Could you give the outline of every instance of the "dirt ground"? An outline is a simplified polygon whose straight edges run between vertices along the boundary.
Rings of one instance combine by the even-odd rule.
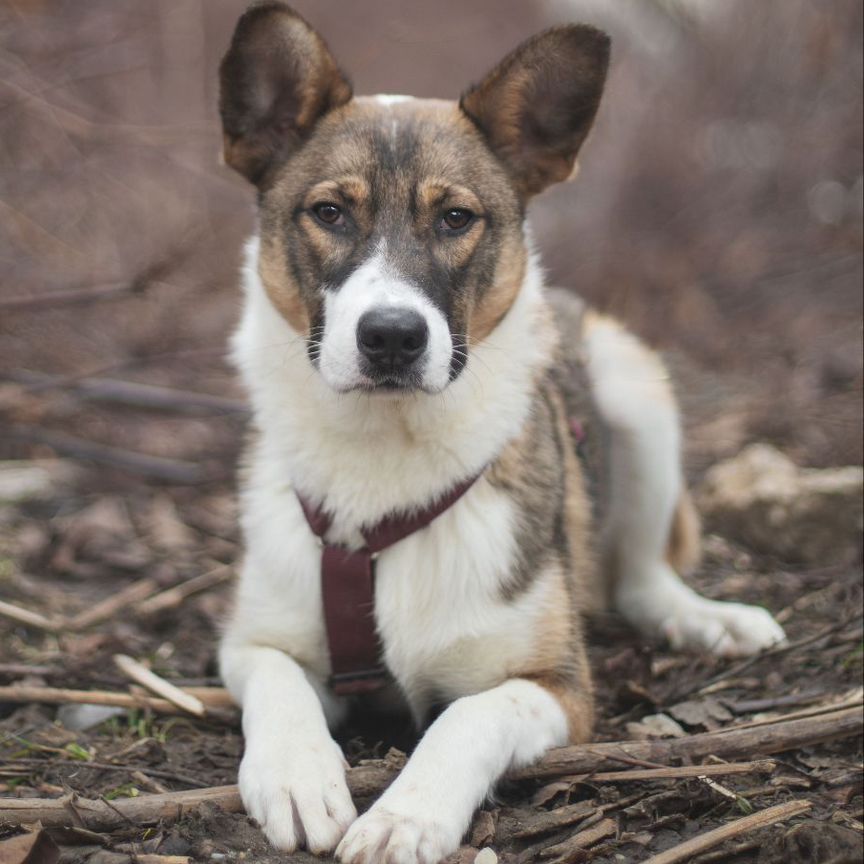
[[[34,500],[3,507],[0,523],[2,599],[52,620],[72,620],[128,587],[149,579],[143,595],[89,628],[48,631],[0,618],[0,684],[125,691],[130,683],[113,665],[112,655],[123,652],[144,661],[165,678],[186,686],[216,685],[215,638],[230,599],[229,573],[239,551],[232,485],[218,481],[184,487],[132,478],[120,470],[78,468],[72,477],[60,476]],[[693,581],[710,597],[762,603],[776,613],[787,629],[791,647],[746,665],[672,653],[662,646],[648,645],[611,614],[590,621],[591,656],[598,696],[597,740],[626,740],[643,717],[662,713],[677,719],[683,733],[692,734],[844,701],[860,705],[862,669],[862,590],[859,566],[797,569],[753,554],[726,537],[707,536],[705,562]],[[807,815],[728,843],[701,862],[859,861],[836,850],[860,848],[863,810],[861,740],[851,739],[778,754],[771,770],[703,781],[697,778],[605,783],[590,779],[510,783],[502,788],[475,831],[475,841],[494,848],[503,862],[545,861],[544,852],[574,834],[580,823],[543,831],[542,813],[586,801],[581,827],[589,826],[598,806],[616,829],[575,860],[637,863],[690,837],[771,805],[805,798],[813,804]],[[0,696],[0,797],[60,796],[72,792],[112,800],[126,796],[234,783],[243,742],[235,719],[217,723],[125,710],[86,731],[69,731],[79,722],[73,708],[6,702]],[[317,860],[304,853],[275,855],[246,818],[211,809],[171,825],[60,837],[65,861],[110,864],[134,860],[129,849],[189,856],[195,861],[244,860],[262,863]],[[385,725],[359,708],[340,738],[351,763],[384,756],[392,745],[408,750],[413,740],[409,723]],[[193,426],[203,421],[87,404],[87,413],[107,423],[136,421],[149,426]],[[213,585],[176,603],[148,610],[145,597],[204,573],[217,574]],[[243,421],[223,414],[207,420],[237,442]],[[699,423],[690,417],[694,440],[702,440]],[[708,461],[695,449],[691,461]],[[15,833],[0,826],[0,837]]]
[[[40,686],[128,692],[129,683],[111,658],[126,653],[182,687],[216,686],[215,645],[240,549],[236,523],[235,468],[247,422],[243,396],[225,359],[225,344],[238,308],[236,274],[242,242],[253,223],[252,192],[217,164],[215,69],[242,0],[13,1],[0,7],[0,262],[0,460],[44,461],[45,473],[28,495],[0,501],[0,600],[43,617],[28,623],[0,615],[0,687]],[[609,29],[615,48],[609,94],[585,154],[579,182],[549,192],[532,207],[534,230],[552,281],[578,291],[672,354],[687,434],[686,467],[693,486],[710,466],[753,441],[769,441],[806,467],[862,463],[861,3],[847,0],[816,5],[799,0],[692,4],[715,13],[685,14],[686,3],[488,0],[409,5],[392,0],[297,2],[328,38],[361,91],[454,95],[524,36],[552,23],[579,18]],[[692,860],[698,864],[837,864],[862,861],[862,741],[855,737],[774,754],[772,767],[711,779],[596,780],[589,776],[510,782],[486,805],[467,839],[509,862],[634,864],[703,833],[774,805],[808,800],[807,813],[733,839]],[[611,614],[590,620],[591,656],[598,697],[597,741],[621,741],[643,733],[642,719],[666,714],[686,736],[800,712],[815,717],[834,704],[860,705],[862,677],[861,564],[809,569],[754,553],[731,538],[708,533],[704,561],[692,580],[707,596],[766,604],[783,623],[791,644],[747,665],[683,655],[644,642]],[[243,745],[236,719],[222,714],[208,721],[125,709],[85,730],[80,709],[12,699],[0,696],[0,799],[78,795],[108,800],[233,783]],[[174,824],[53,832],[67,864],[129,864],[151,854],[203,861],[307,862],[321,859],[274,854],[246,817],[209,808]],[[411,727],[370,717],[359,707],[340,739],[352,765],[411,747]],[[126,589],[128,602],[91,626],[67,626]],[[613,828],[582,849],[554,847],[609,820]],[[160,592],[202,577],[198,592],[153,603]],[[0,821],[0,842],[20,831]]]

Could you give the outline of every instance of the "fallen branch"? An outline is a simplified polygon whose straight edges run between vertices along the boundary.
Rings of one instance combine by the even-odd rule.
[[[713,732],[666,740],[612,742],[561,748],[551,751],[538,763],[513,774],[518,779],[530,779],[589,773],[600,770],[614,770],[616,763],[622,757],[667,764],[678,759],[698,760],[713,755],[727,760],[767,755],[827,741],[861,734],[864,729],[864,717],[859,707],[850,707],[812,717],[770,722],[763,725],[742,728],[730,727]]]
[[[36,665],[24,663],[0,663],[0,675],[19,677],[31,675],[36,676],[45,676],[53,674],[59,671],[59,667],[44,665]]]
[[[775,762],[768,760],[751,762],[677,766],[652,769],[641,769],[621,771],[601,772],[573,777],[573,782],[588,781],[594,783],[608,782],[623,783],[634,781],[649,781],[661,779],[676,779],[709,777],[751,773],[769,773],[775,768]]]
[[[813,805],[808,800],[799,800],[777,805],[744,817],[688,840],[647,860],[644,864],[675,864],[692,861],[694,856],[726,841],[803,813]]]
[[[554,858],[558,861],[575,860],[575,853],[590,847],[607,837],[614,835],[617,830],[617,824],[614,819],[606,818],[593,825],[578,832],[560,843],[548,846],[540,852],[540,858]]]
[[[9,428],[10,437],[20,441],[45,445],[60,453],[75,459],[90,461],[138,474],[157,480],[183,485],[190,485],[202,482],[207,478],[204,470],[198,465],[187,461],[154,456],[115,447],[83,439],[63,433],[31,426],[17,424]]]
[[[139,579],[117,593],[76,615],[67,618],[61,616],[50,618],[18,606],[0,601],[0,615],[30,626],[51,632],[84,630],[111,618],[119,611],[133,604],[137,604],[137,612],[147,615],[177,607],[188,597],[229,580],[234,572],[232,567],[223,565],[166,589],[166,580],[149,576]]]
[[[561,748],[551,751],[537,763],[510,775],[516,779],[536,779],[614,769],[622,753],[629,758],[657,761],[704,758],[710,755],[726,758],[769,754],[861,734],[864,729],[864,718],[858,708],[850,708],[812,718],[805,718],[738,730],[734,728],[666,741],[624,741]],[[215,804],[230,812],[240,812],[242,807],[236,785],[114,800],[111,807],[101,801],[76,798],[73,810],[70,799],[0,799],[0,822],[15,824],[39,821],[46,826],[77,823],[93,830],[109,830],[124,824],[152,824],[161,820],[170,822],[196,810],[203,804]],[[399,760],[371,760],[347,771],[347,783],[354,798],[366,798],[380,794],[399,773]],[[37,694],[48,688],[28,688]],[[15,688],[0,688],[0,702],[4,698],[3,691]],[[40,701],[33,697],[24,701]]]
[[[192,595],[216,586],[230,580],[234,572],[234,568],[229,565],[223,565],[189,579],[177,585],[140,602],[137,607],[137,612],[143,615],[149,615],[178,607],[187,598]]]
[[[164,587],[164,582],[152,577],[145,577],[140,579],[113,595],[66,621],[65,628],[72,630],[82,630],[113,617],[117,612],[132,604],[146,599]]]
[[[858,688],[836,702],[823,704],[782,715],[782,721],[787,721],[814,717],[823,715],[847,708],[864,708],[864,700],[861,688]],[[745,729],[777,723],[780,718],[774,717],[748,721],[738,724],[734,728]]]
[[[133,798],[118,798],[110,802],[99,799],[85,799],[73,794],[57,799],[0,799],[0,823],[19,824],[39,822],[45,827],[73,825],[97,831],[111,830],[131,823],[137,825],[153,824],[163,820],[168,823],[178,820],[209,803],[217,805],[226,812],[243,812],[237,786],[224,786],[198,790],[188,790],[157,795],[146,795]]]
[[[200,718],[204,717],[206,713],[206,707],[200,699],[182,690],[159,676],[133,658],[123,654],[118,654],[113,657],[116,666],[132,680],[173,704],[182,710]]]
[[[159,410],[191,415],[230,414],[246,415],[250,408],[242,401],[214,395],[110,378],[84,377],[72,381],[68,378],[25,371],[18,371],[8,376],[14,381],[40,390],[57,389],[72,393],[89,400],[150,410]]]
[[[56,704],[82,704],[101,705],[135,709],[147,708],[159,714],[176,715],[180,713],[177,706],[169,700],[136,693],[131,693],[89,690],[77,690],[21,685],[12,685],[0,688],[0,702]],[[209,718],[224,719],[219,715],[226,707],[227,698],[222,688],[193,688],[189,693],[204,704]],[[208,699],[208,692],[214,691],[213,700]]]
[[[63,628],[64,621],[57,619],[50,619],[40,614],[4,601],[0,601],[0,616],[5,617],[24,625],[49,632],[57,632]]]

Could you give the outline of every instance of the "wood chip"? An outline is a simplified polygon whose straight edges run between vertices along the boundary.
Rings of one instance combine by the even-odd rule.
[[[540,854],[540,858],[554,858],[557,864],[569,864],[569,862],[581,860],[580,853],[607,837],[612,836],[617,832],[617,822],[611,818],[605,818],[596,824],[575,834],[561,843],[546,847]]]
[[[584,801],[575,804],[569,805],[545,812],[541,812],[526,826],[513,834],[515,838],[523,839],[535,837],[558,830],[581,821],[598,810],[595,801]]]
[[[11,838],[0,842],[0,864],[57,864],[60,858],[60,850],[54,842],[46,832],[41,830]]]
[[[475,815],[470,835],[470,845],[476,848],[482,848],[494,840],[497,824],[498,810],[492,811],[481,810]]]

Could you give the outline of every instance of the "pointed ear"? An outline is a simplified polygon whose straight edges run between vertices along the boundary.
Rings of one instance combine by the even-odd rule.
[[[267,2],[251,6],[238,21],[230,47],[220,66],[220,112],[222,120],[225,162],[260,187],[266,186],[274,168],[305,140],[318,120],[327,112],[349,101],[352,95],[351,85],[339,69],[322,38],[292,9],[280,2]]]
[[[527,198],[553,183],[566,179],[573,172],[576,155],[590,129],[599,104],[609,62],[610,40],[606,34],[588,25],[569,25],[548,30],[526,41],[505,58],[480,84],[471,87],[461,96],[460,107],[484,134],[491,148],[508,169],[522,195]]]

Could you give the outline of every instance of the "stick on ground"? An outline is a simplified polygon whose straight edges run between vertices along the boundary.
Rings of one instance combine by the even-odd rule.
[[[21,685],[12,685],[0,688],[0,702],[56,704],[88,704],[114,706],[124,708],[148,708],[159,714],[176,715],[181,713],[175,704],[166,699],[134,693],[88,690],[77,690]],[[208,708],[222,709],[226,707],[225,691],[221,688],[195,688],[191,693]],[[207,692],[211,689],[215,691],[212,700],[208,699]]]
[[[56,632],[64,627],[62,620],[50,619],[40,614],[16,605],[0,600],[0,616],[8,618],[21,624],[50,632]]]
[[[147,576],[140,579],[104,600],[98,603],[69,619],[66,623],[66,627],[71,630],[81,630],[102,622],[112,617],[119,611],[131,604],[144,600],[163,588],[164,584],[155,578]]]
[[[199,718],[204,717],[207,709],[201,700],[177,687],[154,673],[142,664],[133,658],[123,654],[116,654],[113,659],[118,668],[132,680],[185,711]]]
[[[228,581],[232,578],[235,569],[230,565],[220,565],[220,566],[191,578],[175,586],[161,592],[140,602],[137,607],[137,613],[144,615],[150,615],[179,606],[188,597]]]
[[[622,752],[635,758],[670,761],[683,758],[702,758],[711,754],[723,758],[768,754],[861,734],[864,729],[864,717],[858,708],[850,708],[817,717],[778,722],[772,725],[702,734],[683,739],[649,742],[614,742],[562,748],[551,751],[535,765],[516,772],[514,776],[523,779],[545,778],[615,768],[615,754]],[[236,785],[117,800],[109,805],[102,801],[76,798],[74,810],[70,806],[70,799],[0,799],[0,823],[18,824],[39,821],[46,826],[80,823],[93,830],[109,830],[128,823],[151,824],[159,821],[170,822],[197,810],[204,803],[215,804],[230,812],[240,812],[242,807]],[[364,798],[380,794],[399,773],[395,762],[371,761],[347,771],[348,787],[355,798]]]
[[[644,864],[677,864],[691,861],[695,855],[712,848],[725,841],[787,819],[805,812],[813,805],[808,800],[798,800],[771,807],[732,822],[688,840],[647,860]]]

